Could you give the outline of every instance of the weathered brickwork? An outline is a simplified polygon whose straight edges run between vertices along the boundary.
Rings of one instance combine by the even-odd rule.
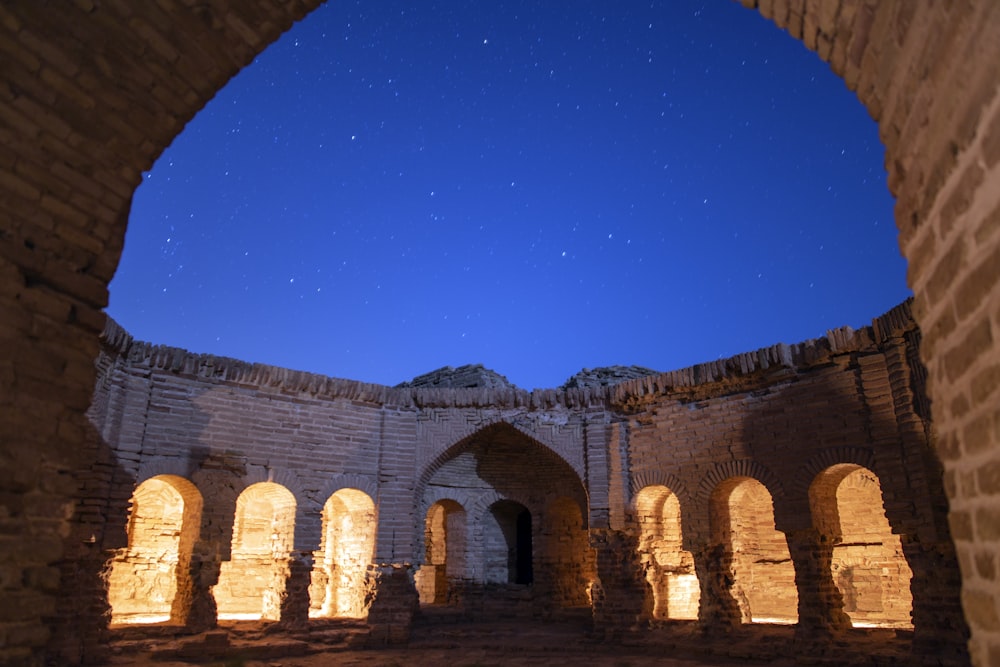
[[[905,303],[859,331],[840,329],[819,340],[775,347],[679,371],[528,393],[480,372],[487,387],[468,386],[469,368],[456,369],[460,387],[448,386],[447,369],[435,371],[435,383],[388,389],[135,342],[113,322],[106,329],[91,417],[118,464],[107,488],[132,492],[131,511],[121,491],[100,507],[115,528],[128,513],[127,544],[116,530],[100,530],[112,623],[170,622],[193,632],[227,619],[265,619],[300,628],[312,617],[366,618],[374,641],[405,640],[419,598],[424,605],[445,605],[472,619],[516,614],[546,618],[582,611],[610,638],[657,621],[688,621],[711,633],[764,623],[797,624],[802,651],[823,654],[829,634],[869,625],[913,630],[912,651],[935,663],[962,664],[965,636],[955,578],[937,577],[935,568],[955,564],[925,411],[916,326]]]
[[[121,3],[90,0],[56,3],[21,0],[0,6],[0,342],[5,353],[0,360],[0,554],[4,608],[18,613],[0,616],[0,661],[11,664],[72,663],[98,654],[110,609],[102,601],[107,550],[127,548],[124,508],[140,475],[193,475],[192,483],[222,491],[232,478],[283,484],[301,501],[295,510],[304,545],[321,543],[320,502],[340,488],[361,489],[379,503],[378,562],[415,550],[425,530],[415,504],[400,510],[419,456],[430,456],[414,417],[425,406],[459,411],[486,406],[486,390],[422,404],[382,400],[385,389],[342,384],[324,419],[351,410],[367,443],[393,441],[373,480],[365,458],[344,452],[338,464],[295,480],[275,477],[308,458],[310,424],[296,429],[299,389],[286,396],[272,374],[253,403],[274,405],[277,422],[300,447],[244,460],[225,438],[169,470],[145,469],[143,425],[132,417],[148,400],[139,389],[169,400],[169,382],[117,360],[122,377],[95,406],[101,434],[84,417],[92,398],[107,286],[118,262],[133,191],[158,154],[227,80],[320,0]],[[849,0],[743,0],[827,61],[879,123],[903,253],[907,256],[935,426],[904,409],[915,381],[910,349],[887,347],[883,359],[833,360],[825,395],[844,411],[844,429],[865,425],[877,446],[864,462],[849,453],[864,445],[823,430],[820,441],[830,453],[799,461],[815,474],[846,459],[878,476],[888,518],[912,570],[914,636],[935,626],[961,634],[951,599],[935,591],[960,587],[972,661],[979,665],[1000,664],[1000,583],[996,563],[1000,500],[995,471],[1000,463],[1000,287],[995,267],[1000,245],[1000,5],[990,0],[932,3]],[[748,419],[722,414],[718,395],[692,396],[686,420],[672,395],[659,411],[648,407],[660,380],[646,378],[610,403],[630,409],[628,419],[603,421],[589,412],[596,397],[580,393],[563,405],[586,416],[580,459],[567,444],[558,454],[588,488],[591,539],[599,580],[591,592],[600,619],[650,607],[619,592],[644,577],[616,569],[641,560],[618,552],[631,523],[627,498],[647,484],[663,485],[679,497],[685,549],[692,552],[702,591],[701,614],[740,618],[705,592],[726,589],[725,551],[698,551],[713,532],[703,502],[725,475],[759,479],[773,499],[776,528],[785,533],[799,586],[799,621],[836,627],[842,617],[824,612],[840,594],[826,578],[822,537],[799,523],[814,474],[788,478],[789,461],[764,456],[757,439],[782,424],[777,397],[806,398],[799,387],[769,380],[759,396],[736,396]],[[654,427],[662,412],[689,426],[717,417],[711,428],[736,449],[729,463],[691,458],[682,467],[656,468]],[[214,619],[214,605],[206,595],[217,574],[195,547],[188,618]],[[203,534],[225,543],[239,494],[233,489],[203,507]],[[209,407],[241,402],[245,384],[204,392],[202,405],[172,407],[200,422]],[[512,395],[493,403],[502,408],[557,409],[554,397]],[[672,375],[671,386],[686,387],[722,379],[711,366]],[[403,567],[372,571],[372,580],[400,585],[412,575]],[[411,607],[383,598],[376,606],[391,620]],[[951,566],[942,541],[950,528],[961,569]],[[511,423],[537,447],[550,447],[540,421],[538,437]],[[755,364],[782,359],[781,349],[757,354]],[[831,409],[805,415],[832,428]],[[846,376],[865,391],[851,399]],[[896,424],[882,419],[887,405],[896,412]],[[572,437],[553,427],[547,434],[556,440]],[[292,573],[306,556],[292,551]],[[165,429],[163,415],[149,415]]]

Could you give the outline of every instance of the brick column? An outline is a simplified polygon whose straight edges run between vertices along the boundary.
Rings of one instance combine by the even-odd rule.
[[[313,560],[311,551],[292,551],[289,556],[288,575],[285,582],[285,590],[280,609],[280,622],[282,626],[293,629],[304,628],[308,622],[310,605],[309,590]]]
[[[961,586],[961,574],[955,563],[954,546],[949,542],[926,544],[904,538],[902,547],[913,574],[910,586],[913,596],[912,618],[914,626],[914,637],[912,649],[915,657],[929,654],[936,655],[941,665],[966,665],[970,660],[967,647],[969,629],[961,612],[961,600],[953,593]]]
[[[419,607],[419,598],[414,583],[411,565],[402,563],[372,565],[368,574],[369,604],[368,623],[371,630],[370,641],[373,646],[380,646],[405,643],[409,640],[413,618]]]
[[[591,589],[595,629],[604,631],[608,639],[636,626],[640,619],[650,617],[652,611],[642,567],[637,549],[638,543],[635,537],[624,532],[605,529],[590,531],[590,545],[596,551],[597,578]]]
[[[192,633],[197,633],[212,629],[217,626],[217,607],[211,588],[218,583],[221,563],[217,559],[198,553],[196,548],[196,552],[192,557],[190,567],[190,583],[189,594],[174,603],[175,610],[179,604],[187,607],[178,611],[178,617],[185,618],[185,630]]]
[[[827,635],[834,634],[851,627],[851,620],[843,610],[843,598],[834,580],[831,568],[833,551],[831,543],[823,540],[814,528],[785,532],[789,552],[795,568],[795,580],[798,596],[798,618],[797,633],[804,636]]]
[[[703,632],[726,632],[740,626],[742,622],[742,614],[738,603],[731,593],[733,583],[732,556],[723,545],[707,545],[692,551],[696,571],[700,584],[699,620]]]

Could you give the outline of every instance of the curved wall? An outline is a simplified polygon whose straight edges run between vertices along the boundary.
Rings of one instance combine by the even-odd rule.
[[[107,532],[100,505],[77,502],[115,476],[115,460],[84,417],[90,401],[108,283],[119,260],[132,192],[157,155],[226,81],[318,1],[222,1],[208,5],[127,4],[80,0],[55,10],[46,3],[13,2],[0,9],[0,212],[0,340],[6,353],[0,363],[0,487],[5,495],[3,558],[12,568],[4,598],[28,614],[2,621],[6,640],[0,659],[38,665],[46,652],[70,662],[95,649],[102,635],[92,627],[94,616],[67,609],[75,596],[58,593],[61,573],[85,562],[72,584],[84,600],[99,592],[100,541],[122,541],[121,530]],[[965,614],[972,631],[971,652],[976,664],[990,664],[1000,657],[1000,595],[995,558],[1000,501],[995,472],[1000,463],[997,399],[1000,392],[1000,133],[1000,6],[988,0],[947,3],[873,3],[857,0],[744,0],[830,63],[879,122],[903,252],[909,260],[909,282],[916,296],[914,311],[925,335],[921,353],[927,366],[937,436],[929,476],[939,460],[951,509],[949,518],[960,561]],[[124,504],[129,489],[114,489],[107,502]]]
[[[377,505],[376,550],[370,567],[388,564],[405,570],[425,564],[425,518],[432,503],[446,499],[467,511],[461,580],[438,583],[450,603],[482,616],[493,593],[476,589],[492,582],[482,568],[489,559],[484,507],[498,501],[514,501],[530,510],[534,520],[536,579],[525,613],[548,613],[564,604],[591,604],[590,589],[599,584],[602,595],[592,600],[595,622],[619,628],[652,616],[652,588],[619,583],[641,580],[639,544],[645,519],[637,500],[643,488],[662,484],[677,496],[682,530],[676,538],[701,586],[698,621],[710,629],[736,626],[752,617],[739,603],[747,595],[762,614],[798,623],[800,639],[810,636],[820,654],[831,630],[851,627],[840,591],[853,584],[843,571],[839,589],[830,568],[835,554],[827,518],[814,519],[809,488],[832,466],[864,467],[877,477],[888,523],[913,574],[912,592],[898,579],[875,585],[880,600],[912,600],[913,641],[908,651],[961,665],[965,638],[957,580],[940,574],[956,570],[939,471],[933,453],[922,366],[918,359],[919,333],[906,302],[859,331],[839,328],[823,339],[773,347],[698,366],[603,387],[557,390],[392,388],[284,370],[134,341],[112,321],[104,334],[92,418],[116,462],[111,488],[132,489],[151,473],[173,472],[195,483],[205,500],[205,517],[194,550],[195,568],[210,585],[238,554],[229,552],[237,493],[259,481],[277,483],[292,494],[297,508],[292,559],[308,559],[321,548],[322,509],[331,488],[348,483],[369,493]],[[768,539],[788,544],[772,551],[785,565],[753,566],[737,588],[719,586],[737,561],[752,564],[756,547],[730,539],[738,530],[717,491],[753,478],[770,506],[731,507],[752,516],[774,511]],[[549,509],[562,503],[580,508],[580,526],[550,524]],[[109,526],[126,511],[123,504],[106,507]],[[215,617],[195,614],[188,626],[213,625]],[[604,544],[611,534],[626,540],[616,547]],[[572,531],[589,531],[589,545]],[[567,568],[578,574],[569,579],[557,575]],[[909,627],[909,615],[892,619]],[[780,584],[783,598],[770,603]]]

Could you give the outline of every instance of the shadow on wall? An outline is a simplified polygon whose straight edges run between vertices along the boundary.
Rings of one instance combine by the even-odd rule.
[[[959,582],[939,573],[959,571],[944,512],[946,506],[939,469],[927,469],[933,458],[924,396],[923,374],[914,349],[917,338],[885,340],[881,353],[832,356],[832,365],[748,395],[739,438],[746,448],[735,455],[755,464],[749,467],[773,495],[773,525],[785,543],[772,542],[768,549],[760,539],[744,540],[746,521],[733,516],[712,516],[713,521],[728,523],[724,539],[714,540],[723,557],[718,566],[731,575],[728,597],[745,617],[757,617],[754,596],[776,601],[789,586],[797,590],[799,629],[810,632],[852,627],[914,628],[914,653],[964,652],[968,633],[959,602]],[[794,565],[794,582],[778,572],[784,561]],[[734,498],[728,507],[753,507]],[[758,509],[766,502],[762,496],[756,500]]]
[[[447,450],[425,484],[418,505],[424,513],[423,554],[426,560],[417,574],[417,583],[423,603],[467,604],[460,593],[493,584],[532,585],[532,598],[540,609],[590,606],[589,586],[596,575],[586,533],[587,497],[582,482],[570,466],[554,453],[508,424],[496,424],[480,431]]]
[[[115,470],[103,487],[85,490],[83,508],[96,498],[108,498],[104,516],[110,529],[104,540],[96,571],[101,574],[95,591],[89,596],[92,604],[101,604],[111,612],[95,619],[105,629],[109,620],[116,624],[155,623],[183,626],[192,631],[214,627],[220,613],[244,611],[230,585],[217,588],[225,568],[241,568],[242,582],[258,579],[253,563],[262,543],[267,547],[267,563],[259,566],[272,570],[283,562],[286,574],[294,531],[294,497],[279,485],[269,497],[263,484],[246,487],[255,475],[245,456],[234,454],[235,448],[217,442],[220,413],[198,407],[217,387],[178,382],[169,370],[128,365],[123,359],[133,353],[141,355],[156,349],[137,342],[141,350],[129,350],[127,354],[102,356],[99,379],[89,417],[102,431],[101,447],[107,459],[115,462]],[[276,617],[285,580],[282,571],[268,578],[264,591],[256,591],[261,614]],[[284,525],[277,532],[271,496],[277,495],[289,502],[279,503]],[[115,338],[115,327],[109,326],[111,345],[127,351],[132,341]],[[228,432],[251,429],[251,422],[233,419]],[[275,534],[281,536],[282,554],[273,552]],[[234,416],[223,411],[222,419]]]

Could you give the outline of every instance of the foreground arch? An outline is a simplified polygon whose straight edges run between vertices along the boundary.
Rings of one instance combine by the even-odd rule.
[[[653,618],[693,620],[698,618],[698,605],[700,597],[699,584],[691,552],[683,550],[683,542],[680,504],[677,495],[664,485],[653,485],[642,488],[635,499],[636,517],[640,530],[639,550],[653,597]]]
[[[333,493],[325,504],[322,513],[323,534],[320,549],[316,554],[310,590],[310,617],[341,617],[362,618],[367,610],[365,598],[367,573],[374,553],[377,524],[375,505],[371,498],[363,491],[347,488]]]
[[[712,494],[710,511],[713,524],[713,538],[722,546],[732,572],[732,581],[729,592],[737,603],[743,623],[795,623],[798,619],[797,607],[798,601],[794,568],[785,536],[775,528],[774,510],[771,495],[762,483],[750,477],[739,477],[726,480],[718,485]]]
[[[296,502],[294,496],[284,486],[271,482],[260,482],[247,487],[237,498],[230,559],[223,563],[214,592],[219,619],[250,619],[279,620],[281,616],[281,604],[286,582],[289,576],[289,558],[293,544]]]
[[[870,470],[855,464],[838,464],[818,474],[809,491],[810,504],[814,522],[825,544],[832,545],[830,554],[832,575],[843,600],[843,609],[854,626],[874,626],[911,628],[912,595],[910,591],[911,570],[904,556],[900,537],[893,534],[884,510],[882,491],[877,477]]]
[[[192,584],[189,571],[193,546],[198,537],[203,501],[200,492],[189,480],[173,475],[158,475],[139,484],[132,496],[128,528],[128,547],[113,560],[108,579],[108,599],[111,606],[111,622],[124,624],[169,622],[184,624],[185,601],[191,594]]]
[[[71,656],[96,649],[95,616],[78,612],[77,600],[92,600],[103,559],[87,551],[97,541],[120,549],[125,533],[104,529],[105,521],[80,513],[72,522],[38,507],[73,506],[93,465],[107,456],[85,417],[96,377],[93,366],[109,282],[121,251],[130,198],[143,172],[184,125],[223,84],[293,22],[318,4],[318,0],[295,2],[223,2],[167,13],[154,3],[127,6],[80,2],[56,12],[37,2],[10,3],[0,10],[0,28],[5,45],[0,112],[0,204],[4,221],[0,242],[0,338],[8,354],[0,364],[0,418],[4,423],[0,487],[12,497],[8,531],[19,538],[0,545],[1,555],[18,568],[82,562],[89,577],[70,582],[82,595],[55,594],[43,577],[17,579],[8,595],[25,612],[18,622],[39,632],[21,632],[0,651],[0,659],[41,661],[43,656]],[[953,538],[964,567],[962,583],[974,662],[986,666],[1000,650],[1000,630],[995,622],[1000,592],[991,569],[977,566],[996,541],[1000,499],[992,485],[960,483],[977,477],[989,481],[1000,462],[1000,435],[993,426],[1000,364],[1000,279],[995,272],[1000,252],[1000,108],[996,64],[1000,59],[1000,6],[988,0],[959,3],[862,3],[843,0],[759,3],[761,11],[831,65],[879,122],[903,252],[910,261],[909,282],[916,295],[915,313],[925,333],[922,352],[930,376],[939,454],[950,504],[950,527],[939,525],[934,540]]]
[[[442,499],[431,505],[426,514],[424,528],[424,560],[416,574],[416,584],[421,603],[429,604],[444,604],[448,602],[449,581],[463,578],[465,574],[465,562],[467,555],[467,525],[465,508],[459,503],[450,499]]]

